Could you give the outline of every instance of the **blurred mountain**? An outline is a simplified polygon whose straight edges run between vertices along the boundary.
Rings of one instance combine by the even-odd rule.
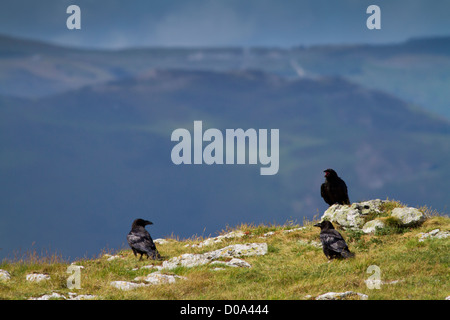
[[[114,51],[88,50],[60,47],[39,42],[0,36],[0,95],[35,98],[60,93],[90,85],[132,77],[156,68],[165,69],[199,70],[225,72],[239,70],[258,70],[288,78],[312,78],[325,76],[342,77],[368,88],[379,90],[392,94],[405,101],[450,119],[450,90],[450,37],[422,38],[412,39],[403,43],[384,45],[338,45],[286,48],[138,48]]]
[[[32,243],[37,247],[50,247],[72,257],[97,254],[104,248],[116,248],[122,246],[133,219],[140,217],[155,222],[149,230],[154,238],[173,234],[183,237],[214,234],[226,225],[233,226],[242,223],[281,223],[321,214],[327,206],[320,197],[319,191],[324,169],[331,167],[348,183],[351,202],[375,198],[394,199],[413,206],[427,205],[444,213],[448,211],[448,180],[450,176],[450,126],[448,121],[433,117],[390,94],[366,88],[340,77],[291,78],[260,71],[225,71],[148,69],[135,76],[130,76],[106,82],[94,77],[93,83],[73,90],[32,99],[0,97],[0,177],[2,222],[0,226],[1,256],[11,255],[14,250],[29,249]],[[280,129],[280,170],[276,176],[263,176],[259,174],[260,165],[174,165],[169,155],[175,143],[170,140],[172,130],[186,128],[192,132],[194,120],[202,120],[204,129],[216,128],[222,131],[239,128]],[[127,55],[120,52],[105,54],[104,61],[109,60],[108,55]],[[83,58],[78,58],[66,63],[84,63]]]

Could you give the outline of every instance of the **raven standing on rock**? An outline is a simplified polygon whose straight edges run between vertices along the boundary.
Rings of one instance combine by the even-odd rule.
[[[341,234],[336,230],[334,228],[333,224],[329,221],[326,220],[314,225],[321,228],[320,237],[322,244],[324,253],[328,259],[341,258],[349,258],[354,257],[354,253],[350,252],[346,243]]]
[[[344,204],[349,206],[350,202],[348,195],[347,187],[345,183],[337,174],[333,169],[324,169],[326,181],[321,185],[321,195],[327,204],[332,205],[337,203],[342,205]]]
[[[137,219],[133,222],[131,230],[127,236],[127,241],[136,257],[138,252],[141,255],[139,260],[143,260],[142,259],[143,254],[147,255],[147,258],[158,259],[162,259],[149,233],[144,226],[153,224],[152,222],[145,220],[141,219]]]

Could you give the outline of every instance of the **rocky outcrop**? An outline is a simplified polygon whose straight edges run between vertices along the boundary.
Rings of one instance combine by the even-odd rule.
[[[326,210],[320,220],[328,220],[334,222],[338,224],[344,228],[357,229],[361,229],[366,221],[365,217],[373,217],[378,216],[381,212],[381,206],[385,201],[378,199],[375,200],[365,201],[364,202],[354,203],[350,205],[342,205],[336,204],[331,206]]]
[[[439,229],[435,229],[431,231],[426,233],[420,233],[419,236],[419,242],[422,242],[427,239],[444,239],[448,237],[450,237],[450,232],[448,231],[442,231]]]
[[[268,249],[266,243],[251,243],[249,244],[237,244],[228,246],[221,249],[216,250],[208,252],[201,254],[191,254],[187,253],[182,255],[163,262],[162,267],[169,269],[173,269],[179,266],[188,267],[188,268],[206,264],[211,262],[215,260],[245,256],[264,255],[266,254]]]
[[[181,279],[187,279],[176,275],[170,275],[161,273],[161,271],[176,268],[180,266],[189,268],[210,263],[214,263],[231,267],[240,267],[249,268],[252,266],[245,261],[236,257],[262,255],[266,254],[268,249],[266,243],[250,243],[248,244],[238,244],[232,245],[216,250],[200,254],[195,254],[187,253],[163,262],[161,266],[152,266],[154,265],[145,266],[145,268],[155,268],[159,270],[146,276],[136,277],[133,282],[127,281],[112,281],[110,285],[121,290],[131,290],[145,286],[159,284],[169,284]],[[222,261],[219,259],[231,259],[232,260]]]
[[[383,206],[387,201],[377,199],[362,202],[354,203],[350,205],[342,205],[336,204],[329,207],[324,213],[321,218],[321,220],[328,220],[339,225],[345,229],[361,230],[365,233],[374,233],[377,229],[381,229],[385,228],[385,223],[382,218],[392,217],[397,220],[401,227],[414,227],[419,225],[425,221],[426,217],[423,212],[416,208],[409,207],[395,208],[390,212],[382,212]]]

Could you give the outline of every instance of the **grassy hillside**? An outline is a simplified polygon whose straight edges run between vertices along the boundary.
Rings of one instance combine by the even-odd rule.
[[[67,289],[67,283],[69,263],[62,261],[55,255],[38,256],[34,251],[26,257],[12,262],[3,261],[0,268],[9,272],[11,276],[10,280],[0,282],[0,299],[29,299],[52,294],[58,299],[87,295],[95,299],[193,299],[197,300],[226,299],[314,299],[323,293],[351,291],[367,295],[369,299],[443,299],[450,295],[450,277],[448,272],[450,264],[450,238],[419,241],[421,233],[433,230],[450,231],[450,219],[430,212],[423,208],[429,218],[418,228],[393,228],[370,235],[355,231],[340,230],[356,257],[348,260],[335,260],[328,262],[321,249],[317,246],[319,230],[313,226],[313,221],[304,221],[302,226],[287,223],[283,225],[254,225],[244,224],[224,230],[222,234],[243,232],[240,237],[230,237],[209,245],[197,246],[206,239],[195,237],[183,240],[170,237],[156,246],[166,261],[187,253],[205,253],[235,244],[250,243],[267,243],[267,254],[240,257],[252,267],[231,267],[220,264],[208,264],[192,267],[179,266],[171,270],[165,269],[159,270],[144,267],[149,265],[162,266],[164,261],[139,260],[134,257],[130,249],[125,248],[117,252],[101,253],[98,258],[77,260],[75,264],[82,267],[80,275],[80,289]],[[181,276],[175,282],[143,286],[127,291],[111,286],[112,281],[144,282],[134,278],[156,273]],[[380,289],[370,289],[365,281],[371,278],[369,266],[378,266],[382,283]],[[46,273],[51,279],[38,282],[25,281],[26,275],[34,272]],[[218,259],[226,262],[231,259]],[[386,211],[391,206],[385,206]]]

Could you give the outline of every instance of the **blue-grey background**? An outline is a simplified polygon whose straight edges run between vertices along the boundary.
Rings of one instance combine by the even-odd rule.
[[[208,236],[241,223],[272,223],[299,222],[320,215],[326,208],[319,191],[324,169],[333,167],[348,184],[351,202],[375,198],[398,200],[412,206],[427,206],[444,214],[448,213],[450,166],[450,3],[446,1],[311,1],[235,0],[143,1],[55,1],[7,0],[0,3],[0,258],[17,258],[29,250],[57,252],[69,259],[100,254],[101,250],[122,248],[132,220],[139,217],[155,222],[148,228],[154,238],[173,235],[182,238],[198,235]],[[181,127],[192,130],[194,120],[202,120],[205,128],[255,128],[280,129],[280,170],[276,176],[259,176],[259,165],[176,166],[170,161],[171,131]],[[371,3],[381,7],[381,30],[368,30],[366,9]],[[68,30],[66,9],[72,3],[81,7],[81,30]]]

